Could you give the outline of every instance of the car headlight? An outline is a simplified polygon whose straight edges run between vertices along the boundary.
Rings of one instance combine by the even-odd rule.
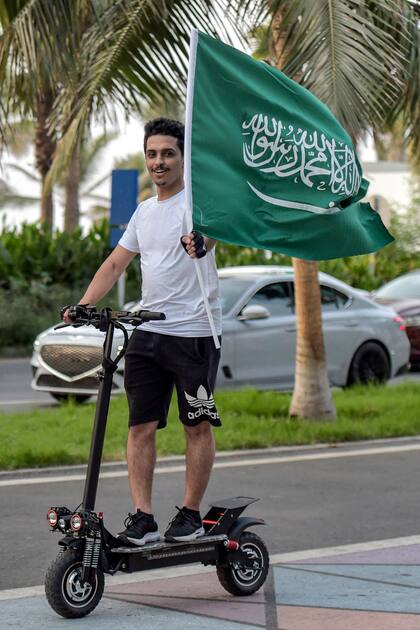
[[[33,344],[33,348],[34,350],[38,350],[40,345],[40,341],[36,339]]]

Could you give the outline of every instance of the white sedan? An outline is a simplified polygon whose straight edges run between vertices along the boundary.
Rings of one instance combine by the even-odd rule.
[[[296,332],[294,308],[294,276],[292,267],[272,266],[243,266],[220,269],[219,274],[223,316],[223,332],[222,351],[217,383],[217,387],[234,388],[248,385],[263,389],[292,389],[294,383]],[[358,382],[363,383],[385,381],[408,368],[410,346],[403,321],[393,310],[375,303],[360,291],[324,273],[320,273],[323,326],[330,384],[341,387]],[[80,401],[96,393],[98,388],[97,374],[100,368],[102,353],[103,333],[89,327],[71,328],[55,330],[51,328],[40,334],[35,341],[32,359],[32,388],[48,392],[58,400],[73,395]],[[114,377],[114,391],[123,391],[123,361]],[[116,330],[115,351],[122,342]]]

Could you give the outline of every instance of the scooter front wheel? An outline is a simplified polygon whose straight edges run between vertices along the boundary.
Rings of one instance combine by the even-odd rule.
[[[234,595],[243,596],[249,595],[257,591],[264,583],[268,574],[269,564],[269,557],[267,549],[262,539],[257,535],[252,532],[245,531],[240,537],[239,541],[240,549],[247,554],[252,563],[252,566],[244,566],[239,563],[233,563],[226,566],[221,566],[217,567],[217,576],[222,586],[229,592]]]
[[[83,555],[79,550],[67,549],[60,553],[47,570],[45,584],[45,589],[48,602],[55,612],[66,618],[77,618],[85,616],[93,611],[101,599],[104,588],[104,575],[102,570],[99,566],[91,583],[82,581]]]

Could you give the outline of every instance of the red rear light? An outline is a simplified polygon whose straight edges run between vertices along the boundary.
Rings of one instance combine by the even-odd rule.
[[[395,322],[399,325],[399,329],[402,331],[405,331],[406,329],[406,325],[405,320],[401,317],[397,315],[393,318]]]
[[[228,540],[227,543],[227,550],[230,551],[236,551],[238,550],[240,546],[238,542],[233,540]]]

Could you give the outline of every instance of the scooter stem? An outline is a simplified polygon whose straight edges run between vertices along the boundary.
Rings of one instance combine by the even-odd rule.
[[[84,510],[93,511],[95,505],[102,455],[109,406],[112,387],[113,375],[115,368],[110,361],[114,331],[114,323],[109,320],[104,345],[103,378],[100,384],[98,394],[89,458],[82,505]]]

